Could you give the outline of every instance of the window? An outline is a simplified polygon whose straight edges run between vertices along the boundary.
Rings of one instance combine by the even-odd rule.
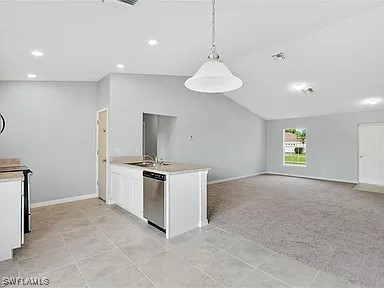
[[[306,138],[307,134],[305,128],[291,128],[289,129],[284,129],[283,133],[284,141],[284,165],[306,166]]]

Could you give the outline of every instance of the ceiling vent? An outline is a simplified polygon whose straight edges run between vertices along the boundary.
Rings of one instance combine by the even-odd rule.
[[[133,6],[139,1],[137,0],[102,0],[102,2],[107,4],[111,6],[113,6],[119,8],[125,8],[122,6],[126,6],[126,4]]]
[[[132,6],[136,4],[138,1],[139,0],[115,0],[117,1],[132,5]]]
[[[286,59],[284,52],[282,52],[272,55],[272,58],[277,61],[281,61]]]

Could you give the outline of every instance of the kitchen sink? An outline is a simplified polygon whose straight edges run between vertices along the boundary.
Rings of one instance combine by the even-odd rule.
[[[126,163],[126,164],[142,167],[153,167],[166,166],[171,164],[168,163],[164,163],[160,164],[160,163],[157,164],[153,162],[134,162],[132,163]]]

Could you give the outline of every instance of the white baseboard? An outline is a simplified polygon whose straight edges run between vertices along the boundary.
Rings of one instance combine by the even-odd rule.
[[[261,173],[257,173],[246,175],[234,177],[218,180],[210,181],[209,180],[208,185],[220,183],[232,181],[241,179],[251,177],[261,175],[266,173],[264,172],[259,172]]]
[[[208,225],[208,220],[206,219],[202,220],[204,221],[199,221],[199,227],[203,227]]]
[[[290,174],[275,172],[267,172],[264,174],[275,175],[284,176],[301,178],[319,180],[330,181],[348,183],[355,184],[359,183],[356,181],[344,180],[340,179],[330,178],[318,177],[306,176],[300,175]]]
[[[86,194],[88,195],[84,195],[78,196],[65,198],[54,200],[47,201],[34,203],[31,204],[31,208],[35,208],[40,207],[52,205],[59,204],[76,201],[88,199],[93,198],[95,198],[99,196],[96,194]]]

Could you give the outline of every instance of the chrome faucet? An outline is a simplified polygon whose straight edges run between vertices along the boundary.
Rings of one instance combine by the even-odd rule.
[[[154,156],[149,155],[145,154],[147,155],[143,155],[143,160],[144,162],[146,157],[151,158],[149,159],[154,162],[157,160],[155,160],[156,157],[157,159],[156,155],[155,158],[153,157]]]
[[[150,159],[156,166],[160,165],[164,165],[164,160],[161,158],[160,158],[154,154],[150,155],[146,154],[147,155],[143,155],[143,160],[145,163],[145,159],[146,157]]]
[[[144,155],[143,157],[143,161],[145,161],[145,157],[147,157],[151,159],[151,161],[152,161],[157,164],[161,163],[160,162],[158,157],[154,154],[150,155]]]

